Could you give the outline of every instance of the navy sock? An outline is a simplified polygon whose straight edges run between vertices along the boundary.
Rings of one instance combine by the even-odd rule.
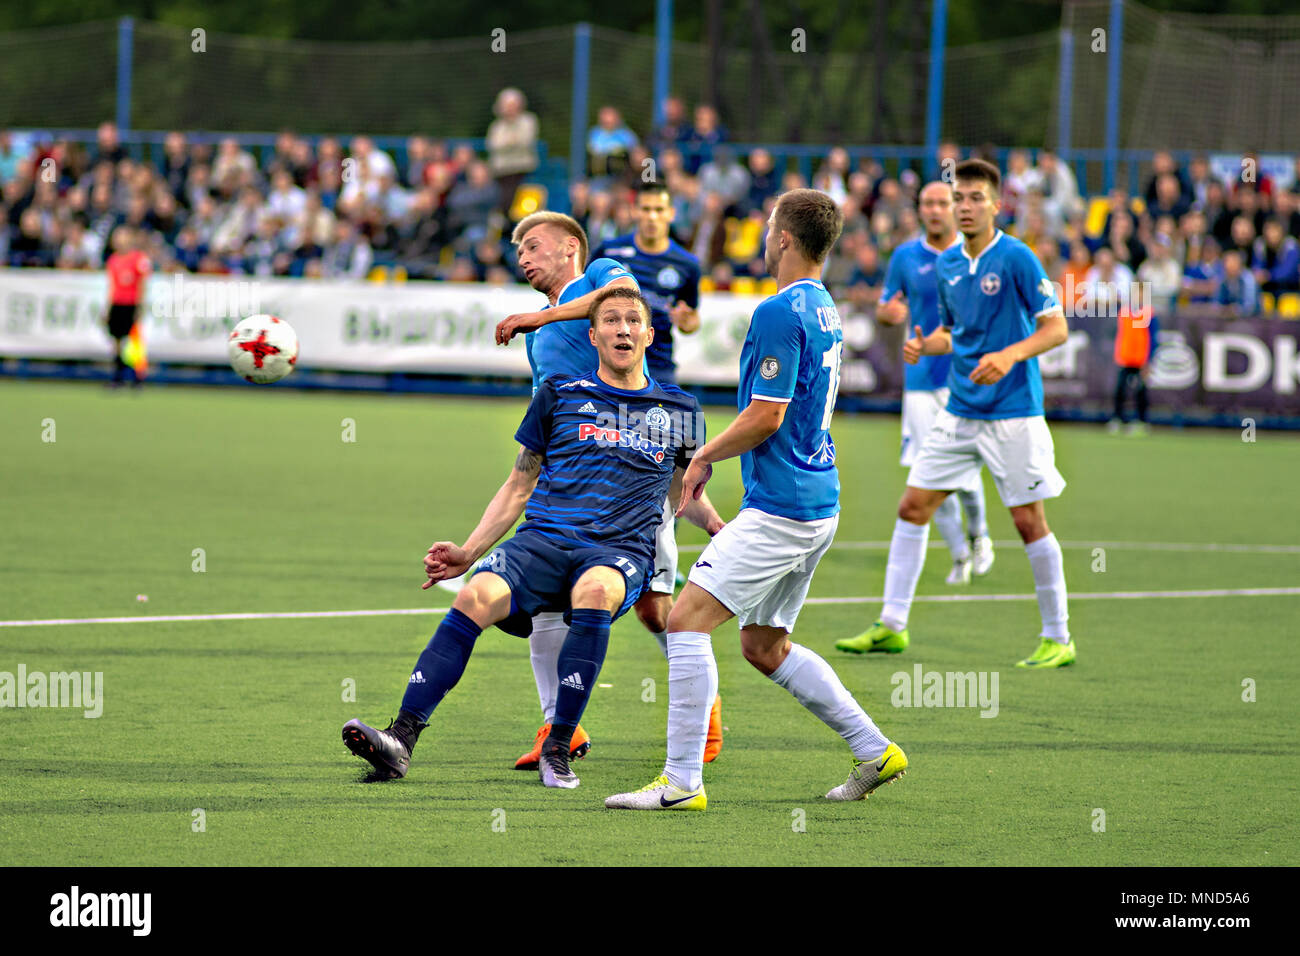
[[[598,609],[574,609],[571,613],[570,629],[559,654],[557,671],[560,681],[558,689],[552,733],[553,738],[557,728],[571,732],[581,719],[606,654],[612,620],[610,612]]]
[[[419,718],[420,722],[426,723],[439,702],[456,685],[463,673],[475,643],[482,629],[467,616],[453,607],[446,615],[439,627],[418,659],[402,701],[401,710]]]

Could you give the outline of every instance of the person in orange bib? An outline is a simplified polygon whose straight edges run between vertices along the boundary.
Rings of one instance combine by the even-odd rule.
[[[1148,397],[1145,379],[1147,366],[1155,347],[1159,325],[1151,307],[1147,305],[1139,309],[1121,308],[1118,314],[1114,358],[1118,371],[1114,397],[1114,414],[1108,425],[1108,431],[1117,432],[1126,424],[1125,409],[1130,383],[1135,383],[1136,420],[1127,423],[1129,434],[1145,434],[1148,428]]]

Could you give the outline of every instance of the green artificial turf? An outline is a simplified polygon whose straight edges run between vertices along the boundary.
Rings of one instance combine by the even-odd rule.
[[[912,763],[907,777],[861,804],[830,804],[822,798],[850,769],[844,742],[743,661],[734,623],[714,634],[728,736],[720,760],[706,769],[707,813],[606,812],[603,796],[645,784],[662,768],[668,689],[663,656],[631,614],[616,624],[601,681],[583,721],[595,741],[576,791],[550,791],[511,764],[532,742],[539,714],[525,643],[492,630],[482,636],[463,680],[438,709],[403,782],[362,784],[364,765],[342,747],[338,730],[352,716],[383,726],[395,713],[410,670],[452,596],[421,588],[423,553],[435,539],[463,540],[512,464],[522,401],[292,391],[284,388],[150,388],[133,395],[86,384],[0,381],[0,620],[428,608],[428,615],[0,627],[0,670],[103,672],[103,716],[89,720],[77,709],[0,709],[0,863],[8,865],[163,864],[900,864],[1295,865],[1300,778],[1300,669],[1293,651],[1300,596],[1085,598],[1085,594],[1299,586],[1300,441],[1290,434],[1159,430],[1145,439],[1109,436],[1094,426],[1055,426],[1058,464],[1070,485],[1047,513],[1064,550],[1078,665],[1046,674],[1014,668],[1038,643],[1034,600],[916,604],[906,654],[855,658],[832,648],[873,621],[878,602],[809,604],[793,638],[821,653]],[[819,565],[812,598],[880,596],[893,515],[906,473],[897,464],[897,419],[840,415],[833,422],[844,493],[837,545]],[[1032,576],[1007,514],[986,476],[992,536],[1002,544],[993,573],[964,590],[944,585],[949,562],[936,533],[918,594],[1033,594]],[[982,718],[978,708],[892,706],[892,675],[923,671],[998,673],[998,715]],[[735,462],[718,466],[709,492],[726,518],[740,502]],[[1293,546],[1280,552],[1153,548],[1178,542]],[[684,569],[705,538],[682,526]],[[1242,701],[1244,680],[1254,681],[1256,701]],[[713,433],[731,417],[712,409]]]

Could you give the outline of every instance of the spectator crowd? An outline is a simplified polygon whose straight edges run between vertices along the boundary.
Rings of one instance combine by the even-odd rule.
[[[128,227],[159,273],[364,278],[379,268],[421,279],[505,283],[518,281],[508,240],[511,225],[529,211],[527,185],[538,169],[540,125],[521,91],[509,87],[497,95],[482,156],[469,145],[414,135],[390,155],[366,136],[310,139],[285,129],[259,159],[232,136],[211,143],[174,130],[148,159],[129,155],[112,123],[100,124],[94,145],[65,141],[18,141],[0,130],[0,263],[13,267],[103,268],[115,229]],[[1071,168],[1050,150],[1012,150],[1005,165],[1001,226],[1030,245],[1073,302],[1124,295],[1133,282],[1146,283],[1161,314],[1184,302],[1216,304],[1231,315],[1252,316],[1300,299],[1300,159],[1291,183],[1274,183],[1248,154],[1236,178],[1216,178],[1206,156],[1181,165],[1167,152],[1156,153],[1141,192],[1085,198]],[[833,196],[845,211],[845,231],[825,269],[831,291],[863,310],[873,311],[890,253],[919,230],[915,201],[923,178],[909,167],[890,175],[879,161],[833,146],[815,167],[810,181],[767,148],[737,149],[714,107],[670,98],[660,127],[638,136],[613,106],[602,105],[587,138],[586,177],[568,184],[570,212],[586,227],[592,245],[633,229],[634,187],[645,178],[666,182],[676,209],[673,236],[701,259],[706,289],[745,291],[761,289],[765,224],[778,193],[808,184]],[[963,158],[955,144],[943,144],[936,161]],[[987,147],[972,154],[998,161]]]

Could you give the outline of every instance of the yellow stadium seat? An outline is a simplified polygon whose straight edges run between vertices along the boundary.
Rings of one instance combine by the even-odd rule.
[[[1109,209],[1109,204],[1106,197],[1093,197],[1089,200],[1085,220],[1085,231],[1089,237],[1095,238],[1100,237]]]
[[[737,295],[753,295],[757,293],[757,283],[754,278],[747,276],[737,276],[733,281],[731,285],[731,292]]]
[[[763,228],[763,222],[748,218],[742,220],[729,216],[724,223],[726,235],[724,253],[727,258],[735,262],[746,262],[756,257],[759,250],[759,241]]]
[[[716,286],[711,277],[707,276],[700,277],[699,286],[699,291],[710,293],[716,291]]]
[[[1274,294],[1267,292],[1260,292],[1260,300],[1261,310],[1270,313],[1276,311],[1277,305]]]
[[[777,281],[771,277],[766,277],[761,280],[759,288],[759,294],[766,296],[775,295],[778,291]]]
[[[406,282],[408,278],[408,273],[405,267],[401,265],[397,265],[392,268],[390,279],[394,282]]]
[[[516,222],[541,209],[545,209],[548,197],[548,191],[544,186],[534,183],[523,183],[516,189],[509,212],[510,219]]]
[[[1279,317],[1289,319],[1295,319],[1300,318],[1300,294],[1296,293],[1286,293],[1279,297],[1277,303],[1277,310]]]
[[[387,281],[388,275],[388,269],[384,266],[375,266],[369,272],[366,277],[368,281],[377,282],[383,282]]]

